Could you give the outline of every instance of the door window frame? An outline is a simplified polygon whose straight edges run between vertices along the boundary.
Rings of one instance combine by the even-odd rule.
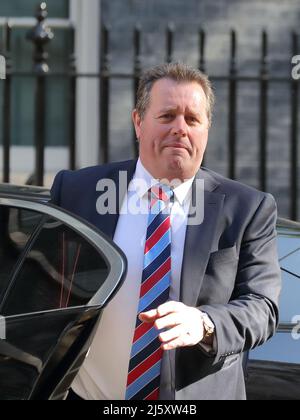
[[[116,293],[125,277],[126,269],[126,258],[122,251],[108,238],[103,235],[99,230],[89,223],[65,210],[63,210],[52,204],[45,204],[23,199],[11,198],[0,198],[0,206],[12,207],[29,211],[33,211],[53,218],[62,223],[82,237],[101,254],[107,265],[109,274],[104,283],[90,301],[87,306],[105,305],[112,297]],[[17,264],[21,267],[26,259],[27,254],[31,247],[27,243],[26,250]],[[36,237],[37,233],[42,227],[42,223],[34,231],[32,236],[29,240],[29,244]],[[14,281],[15,275],[18,271],[15,272],[10,281]]]

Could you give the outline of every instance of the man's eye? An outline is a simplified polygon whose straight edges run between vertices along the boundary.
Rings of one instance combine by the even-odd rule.
[[[161,118],[168,119],[172,118],[174,116],[171,114],[163,114],[161,117]]]
[[[197,123],[198,121],[199,120],[195,117],[190,116],[186,118],[187,122],[192,123]]]

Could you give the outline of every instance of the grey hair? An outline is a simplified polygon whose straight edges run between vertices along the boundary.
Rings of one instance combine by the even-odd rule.
[[[179,83],[186,82],[196,82],[201,86],[205,94],[207,101],[207,114],[210,126],[211,125],[213,108],[215,100],[215,97],[210,80],[209,81],[208,76],[199,70],[188,66],[182,63],[166,63],[152,67],[145,71],[140,78],[137,94],[136,110],[141,118],[143,119],[144,117],[150,102],[150,96],[152,88],[155,82],[161,79],[166,78],[173,80]]]

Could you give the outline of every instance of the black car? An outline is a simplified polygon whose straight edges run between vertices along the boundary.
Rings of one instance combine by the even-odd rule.
[[[19,400],[29,399],[38,400],[49,400],[63,399],[85,358],[103,309],[119,288],[126,273],[126,259],[120,250],[92,226],[67,212],[49,204],[50,196],[46,189],[31,187],[16,187],[2,184],[0,188],[0,389],[0,399]]]
[[[49,204],[50,197],[48,189],[33,187],[16,187],[0,183],[0,399],[63,399],[68,389],[85,358],[103,309],[119,288],[126,273],[126,259],[120,250],[94,227],[67,212]],[[300,224],[280,219],[277,224],[278,232],[279,259],[282,271],[283,287],[280,306],[281,311],[279,328],[275,337],[261,347],[250,352],[246,370],[248,399],[300,399]]]
[[[300,400],[300,223],[291,222],[283,219],[279,219],[277,224],[278,238],[278,250],[283,282],[280,304],[280,323],[277,333],[272,339],[262,346],[250,352],[247,370],[247,390],[249,399],[270,400]]]

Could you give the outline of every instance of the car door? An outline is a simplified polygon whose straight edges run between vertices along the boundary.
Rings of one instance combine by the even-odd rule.
[[[282,289],[280,301],[280,322],[278,330],[275,336],[265,344],[251,352],[247,373],[247,393],[249,399],[286,400],[300,400],[300,224],[284,221],[280,221],[278,225],[278,248],[279,258],[282,274]]]
[[[30,200],[0,197],[0,399],[62,399],[73,380],[85,358],[103,309],[120,287],[126,271],[126,259],[120,250],[92,226],[68,213],[53,206]]]

